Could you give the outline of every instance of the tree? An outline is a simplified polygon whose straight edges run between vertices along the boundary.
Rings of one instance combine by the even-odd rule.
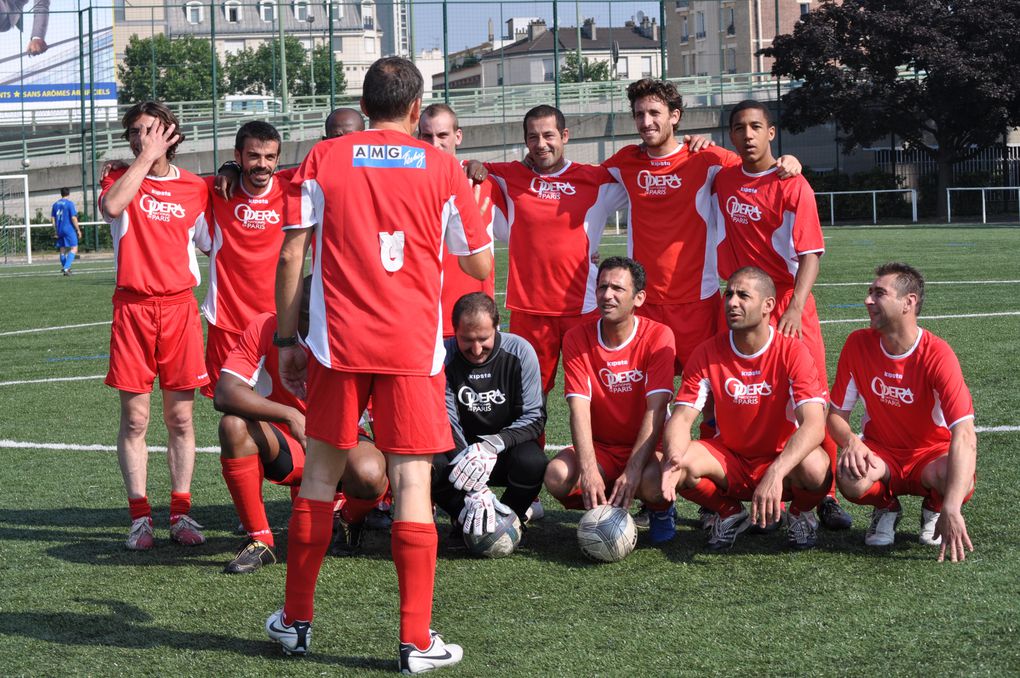
[[[334,70],[334,76],[336,84],[335,91],[340,94],[346,91],[347,84],[342,61],[336,60],[333,53],[328,44],[323,43],[315,47],[313,51],[312,63],[314,64],[315,94],[326,95],[330,94],[329,79],[329,67],[331,59],[335,61]]]
[[[893,135],[936,160],[938,167],[938,213],[945,215],[945,189],[951,182],[953,164],[967,159],[998,142],[1009,127],[1020,125],[1020,81],[1015,72],[1020,59],[1020,0],[904,0],[894,3],[877,0],[844,0],[840,5],[829,1],[803,18],[790,35],[777,36],[772,47],[760,52],[776,59],[772,73],[803,81],[783,97],[783,126],[795,132],[833,120],[838,126],[845,151]]]
[[[611,79],[611,65],[609,61],[598,59],[594,60],[581,56],[582,72],[580,78],[578,72],[578,55],[574,52],[568,52],[565,57],[560,73],[560,82],[570,83],[584,81],[607,81]]]
[[[150,38],[141,39],[132,35],[125,49],[123,60],[118,65],[118,75],[120,82],[118,97],[120,103],[125,104],[154,99],[169,101],[206,100],[212,97],[212,52],[209,41],[193,37],[171,39],[161,34]],[[223,91],[225,79],[217,57],[217,86]]]
[[[280,96],[282,89],[280,75],[279,41],[272,40],[263,43],[256,49],[248,48],[227,56],[225,67],[230,90],[235,93]],[[287,59],[288,95],[305,96],[311,94],[311,72],[306,48],[295,36],[286,36],[284,41]],[[333,56],[328,44],[317,45],[313,53],[316,94],[329,94],[329,61]],[[337,94],[346,90],[346,84],[342,62],[337,61],[335,70]]]

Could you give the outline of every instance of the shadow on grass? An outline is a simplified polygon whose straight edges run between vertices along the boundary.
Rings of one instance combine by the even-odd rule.
[[[364,657],[345,657],[312,652],[306,658],[294,659],[285,657],[276,643],[265,639],[254,640],[237,636],[214,633],[184,631],[164,628],[150,624],[152,617],[148,612],[134,605],[112,600],[77,600],[81,604],[109,609],[108,613],[91,614],[76,612],[34,612],[0,613],[0,634],[66,645],[105,646],[132,649],[147,649],[168,648],[191,652],[195,650],[225,652],[245,656],[258,655],[281,660],[379,670],[392,669],[394,660]]]

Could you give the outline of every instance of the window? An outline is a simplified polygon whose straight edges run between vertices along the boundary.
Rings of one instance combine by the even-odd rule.
[[[332,5],[332,16],[334,22],[338,22],[342,20],[344,15],[344,7],[343,3],[339,2],[333,2]]]
[[[244,40],[227,40],[222,43],[223,47],[223,53],[226,55],[235,54],[244,50],[245,48],[245,44]]]
[[[308,3],[308,0],[293,0],[293,12],[296,21],[303,22],[307,22],[310,14]]]
[[[645,57],[641,57],[641,77],[652,77],[652,57],[648,56],[643,56]]]
[[[681,20],[681,42],[689,42],[689,26],[688,17],[684,16]]]
[[[629,72],[628,57],[622,55],[617,62],[617,77],[620,79],[629,79]]]
[[[114,0],[114,21],[124,21],[126,17],[125,16],[125,0]]]
[[[726,26],[727,24],[726,33],[727,35],[731,36],[735,35],[735,11],[732,7],[725,10]]]
[[[375,53],[375,38],[371,37],[364,37],[364,51],[370,54]]]
[[[726,50],[726,64],[727,72],[732,74],[736,73],[736,63],[735,48],[730,48]]]
[[[689,74],[688,55],[684,54],[681,60],[681,75],[685,76]]]
[[[553,82],[555,79],[555,72],[553,66],[553,58],[547,58],[542,60],[542,62],[544,73],[544,81],[549,82]]]
[[[276,22],[276,5],[275,0],[262,0],[259,4],[259,9],[261,20],[265,22]]]
[[[186,3],[184,8],[186,19],[189,24],[198,24],[202,22],[204,17],[204,8],[201,2],[195,1]]]
[[[704,12],[697,12],[696,17],[696,39],[704,39],[706,36],[705,20],[705,16]]]
[[[676,6],[675,8],[677,11],[689,9],[689,0],[676,0],[675,4]]]
[[[370,13],[366,12],[363,16],[363,28],[366,30],[374,30],[374,16]]]
[[[227,0],[224,4],[224,14],[225,20],[229,23],[239,23],[241,19],[241,12],[242,10],[240,0]]]
[[[800,16],[803,17],[811,11],[810,2],[799,2],[800,8]]]

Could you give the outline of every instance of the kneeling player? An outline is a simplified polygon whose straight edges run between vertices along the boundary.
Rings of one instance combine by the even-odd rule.
[[[916,325],[924,298],[924,279],[916,269],[900,262],[879,266],[865,301],[872,327],[851,333],[840,355],[828,419],[829,430],[843,452],[838,464],[837,484],[849,501],[875,507],[864,542],[870,546],[888,546],[894,543],[896,526],[902,516],[898,495],[923,496],[920,538],[922,544],[942,546],[937,560],[943,561],[948,547],[952,562],[965,560],[965,550],[973,550],[961,510],[975,489],[976,443],[972,400],[955,353],[945,341]],[[863,426],[863,439],[852,433],[848,418],[858,398],[864,401],[867,414]]]
[[[602,317],[596,321],[570,329],[564,339],[565,394],[569,404],[572,447],[567,447],[550,462],[545,475],[545,488],[567,508],[590,508],[607,503],[626,508],[631,504],[641,480],[643,469],[659,443],[672,387],[675,355],[673,335],[665,325],[634,314],[645,298],[645,274],[642,265],[628,258],[610,257],[600,264],[595,297]],[[653,506],[652,532],[654,537],[657,521],[668,522],[668,532],[676,528],[668,504]],[[613,488],[607,498],[607,487]]]
[[[783,500],[792,500],[788,525],[788,544],[797,548],[809,548],[815,545],[817,521],[812,511],[825,495],[832,479],[828,457],[820,447],[824,434],[825,400],[809,350],[796,338],[784,336],[768,323],[777,294],[771,278],[760,269],[746,266],[730,276],[725,294],[726,319],[729,330],[699,345],[686,365],[674,412],[666,428],[661,469],[649,467],[642,488],[648,500],[674,500],[677,493],[716,514],[708,542],[713,551],[730,548],[738,535],[752,524],[762,527],[780,520]],[[691,427],[709,395],[714,396],[717,433],[714,438],[691,441]],[[745,499],[753,502],[750,516],[741,503]]]
[[[275,314],[263,313],[253,319],[223,364],[223,377],[217,384],[213,406],[224,414],[219,425],[222,473],[249,540],[223,571],[230,574],[249,573],[276,561],[274,538],[267,519],[262,494],[262,477],[276,484],[290,486],[293,497],[301,482],[305,455],[305,403],[283,387],[278,376],[278,352],[272,341],[277,325]],[[359,525],[387,488],[385,459],[366,436],[361,436],[358,446],[353,450],[342,480],[345,491],[336,519],[333,552],[338,555],[350,555],[361,541]],[[299,330],[303,337],[307,332],[308,277],[305,283],[304,303]]]
[[[453,306],[452,320],[455,336],[446,340],[446,402],[456,449],[433,457],[432,498],[448,514],[455,527],[450,539],[461,539],[461,530],[478,534],[494,529],[495,511],[516,512],[522,524],[526,522],[528,509],[541,487],[548,460],[537,439],[543,434],[546,419],[538,360],[533,347],[520,337],[498,331],[499,315],[493,299],[480,291],[461,296]],[[507,487],[500,499],[508,509],[500,508],[489,489],[489,484]]]

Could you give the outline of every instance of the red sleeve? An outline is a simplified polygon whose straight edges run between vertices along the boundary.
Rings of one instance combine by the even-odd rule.
[[[230,351],[220,371],[233,374],[253,387],[256,383],[265,358],[272,344],[272,337],[276,327],[275,316],[270,313],[263,313],[254,318],[242,334],[237,345]]]
[[[289,168],[281,169],[276,171],[275,176],[282,182],[289,182],[297,172],[299,168],[297,166]]]
[[[646,397],[658,392],[668,392],[672,398],[673,392],[674,369],[675,359],[675,341],[672,331],[662,325],[654,327],[653,333],[649,337],[651,345],[651,353],[645,377],[646,389]]]
[[[835,381],[830,392],[830,399],[833,407],[844,412],[848,412],[852,410],[858,398],[858,392],[854,383],[853,374],[853,356],[858,339],[858,335],[855,331],[847,339],[839,357]]]
[[[627,146],[617,152],[609,158],[602,162],[601,166],[605,168],[619,168],[625,163],[623,156],[625,152],[630,152],[633,146]]]
[[[795,408],[806,402],[816,401],[825,404],[825,392],[819,383],[816,368],[809,349],[804,342],[794,338],[786,338],[788,347],[785,353],[788,364],[787,368],[790,381],[790,386],[793,396],[793,404]]]
[[[710,377],[708,369],[709,360],[708,353],[713,339],[709,339],[696,348],[684,370],[680,386],[674,403],[690,406],[700,411],[704,408],[706,398],[711,392]]]
[[[740,166],[742,163],[740,156],[734,152],[719,146],[712,146],[693,154],[696,157],[700,156],[708,158],[712,161],[708,164],[716,164],[725,167],[731,167]]]
[[[447,168],[449,174],[451,203],[444,211],[446,243],[451,254],[462,256],[476,253],[485,249],[493,242],[483,222],[469,181],[452,156],[446,156],[449,161]]]
[[[809,253],[823,254],[825,250],[825,245],[814,193],[806,179],[802,176],[798,176],[785,181],[791,184],[788,189],[784,191],[785,197],[784,212],[792,212],[794,216],[793,241],[795,250],[798,255]]]
[[[926,359],[929,375],[940,402],[947,427],[951,428],[956,423],[974,416],[972,397],[964,380],[961,368],[957,357],[949,345],[941,339],[937,339],[933,347],[932,355]]]
[[[565,397],[578,396],[588,399],[592,399],[591,372],[585,349],[585,333],[588,329],[584,324],[571,329],[564,336],[563,346],[564,378],[564,389]]]

